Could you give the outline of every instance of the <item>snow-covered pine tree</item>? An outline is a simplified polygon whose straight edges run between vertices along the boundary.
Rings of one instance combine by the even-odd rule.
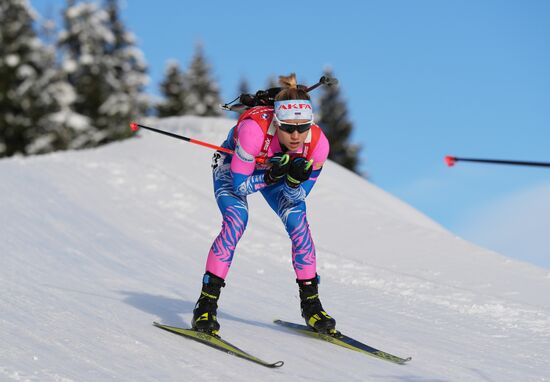
[[[37,96],[40,101],[36,108],[49,111],[37,121],[36,133],[31,138],[27,150],[27,154],[41,154],[57,150],[72,149],[80,148],[79,141],[79,136],[89,128],[89,119],[73,111],[73,105],[76,99],[76,94],[72,86],[66,81],[66,77],[58,67],[55,57],[55,49],[51,45],[48,49],[48,53],[43,62],[48,68],[35,84]]]
[[[63,79],[55,64],[55,53],[53,47],[46,47],[38,37],[33,27],[36,16],[26,0],[0,0],[0,12],[2,19],[0,26],[0,157],[13,155],[18,153],[24,154],[42,153],[69,147],[71,141],[78,130],[86,125],[86,119],[72,112],[70,105],[75,98],[71,88]]]
[[[156,108],[158,117],[178,116],[188,114],[189,108],[186,99],[188,92],[185,74],[182,71],[178,62],[176,61],[169,61],[167,64],[163,80],[160,85],[161,92],[163,96],[163,100],[157,104]]]
[[[358,167],[359,161],[358,155],[360,147],[350,142],[350,138],[353,128],[353,124],[349,121],[347,107],[341,95],[340,88],[336,86],[328,87],[324,85],[319,101],[319,105],[316,115],[316,122],[322,128],[330,143],[330,151],[329,158],[354,172],[359,173]],[[333,78],[332,70],[326,69],[324,75]]]
[[[195,53],[189,69],[187,73],[187,77],[189,89],[189,94],[187,98],[187,103],[189,106],[189,113],[194,115],[205,116],[217,116],[221,115],[219,90],[218,86],[210,74],[210,67],[204,54],[202,44],[198,43],[196,47]]]
[[[91,125],[88,130],[78,138],[77,145],[83,147],[92,147],[102,143],[110,141],[109,126],[109,120],[105,114],[100,111],[101,107],[105,102],[113,90],[113,76],[111,60],[106,54],[108,45],[114,43],[114,36],[108,25],[108,14],[95,3],[77,3],[73,0],[67,0],[67,4],[63,13],[64,29],[59,33],[58,45],[62,54],[62,68],[65,72],[69,82],[75,89],[77,96],[74,106],[75,111],[89,118]]]
[[[73,0],[68,0],[64,13],[64,30],[60,33],[58,43],[63,57],[62,66],[76,91],[77,97],[74,107],[77,112],[86,116],[90,119],[92,127],[87,130],[87,135],[80,137],[79,145],[93,146],[129,136],[128,122],[146,112],[147,102],[143,89],[147,81],[146,66],[142,54],[135,46],[133,37],[126,31],[119,17],[116,1],[108,1],[106,10],[95,3],[81,2],[77,3]]]
[[[107,54],[110,58],[113,67],[111,80],[112,92],[100,108],[100,112],[108,116],[110,127],[110,135],[113,140],[130,136],[131,131],[128,127],[129,122],[146,114],[149,107],[149,100],[144,90],[148,81],[147,68],[143,53],[136,46],[136,40],[133,34],[127,31],[125,26],[121,19],[117,0],[106,0],[106,10],[109,16],[108,21],[108,27],[112,31],[114,39],[107,49]]]

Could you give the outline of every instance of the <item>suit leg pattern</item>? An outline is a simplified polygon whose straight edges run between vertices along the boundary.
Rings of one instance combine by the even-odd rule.
[[[316,276],[316,255],[315,248],[307,220],[306,205],[304,201],[297,203],[288,197],[285,192],[287,188],[283,182],[277,185],[264,190],[263,196],[272,208],[278,215],[283,223],[292,243],[292,255],[293,265],[298,279],[308,279]]]
[[[229,270],[237,244],[245,231],[248,219],[248,207],[246,197],[237,195],[233,191],[230,169],[230,157],[221,156],[213,167],[214,191],[218,205],[223,217],[222,227],[220,232],[214,241],[208,255],[206,270],[222,278],[225,278]]]

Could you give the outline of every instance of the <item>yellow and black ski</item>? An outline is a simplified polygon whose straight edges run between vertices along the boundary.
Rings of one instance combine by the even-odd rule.
[[[302,334],[321,339],[328,342],[384,360],[394,363],[403,365],[404,364],[412,359],[411,357],[406,358],[402,358],[377,349],[363,343],[362,343],[339,332],[336,332],[332,334],[327,334],[316,332],[305,325],[297,324],[280,320],[275,320],[274,323],[293,330]]]
[[[283,366],[284,362],[280,361],[273,363],[266,362],[240,349],[228,342],[224,340],[218,335],[204,333],[190,329],[175,327],[164,325],[154,322],[154,326],[170,332],[199,342],[216,349],[224,352],[270,368],[277,368]]]

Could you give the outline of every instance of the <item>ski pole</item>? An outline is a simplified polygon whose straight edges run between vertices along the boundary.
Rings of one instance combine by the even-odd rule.
[[[234,154],[233,150],[209,143],[198,140],[158,129],[133,122],[130,124],[130,128],[135,132],[141,128],[145,129],[161,134],[165,135],[199,145],[229,154]],[[262,157],[256,157],[256,163],[266,163],[266,159]]]
[[[141,128],[149,130],[158,133],[162,134],[178,139],[182,140],[199,145],[230,154],[234,154],[234,151],[226,148],[191,138],[176,134],[172,133],[162,130],[147,126],[133,122],[130,125],[132,131],[137,131]]]
[[[549,167],[550,167],[550,162],[543,162],[521,161],[503,160],[483,159],[467,158],[463,158],[451,156],[446,156],[445,159],[446,164],[450,167],[454,166],[456,162],[460,161],[467,162],[472,162],[494,164],[516,165],[523,166]]]

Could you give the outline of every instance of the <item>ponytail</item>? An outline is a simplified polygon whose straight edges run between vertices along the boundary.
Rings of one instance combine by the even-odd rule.
[[[310,100],[310,97],[305,86],[297,84],[296,73],[292,73],[287,76],[279,76],[279,82],[282,87],[281,91],[275,96],[275,100],[292,100],[297,99]]]

